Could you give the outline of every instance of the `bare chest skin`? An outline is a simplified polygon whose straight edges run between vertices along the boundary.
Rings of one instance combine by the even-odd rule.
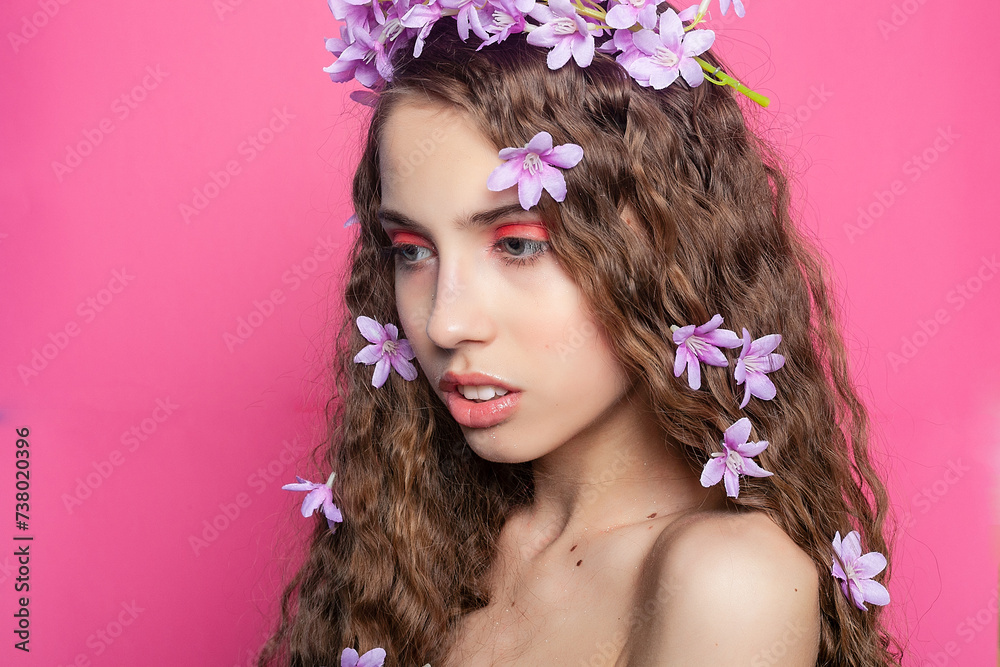
[[[505,530],[501,540],[501,549],[494,571],[490,605],[466,616],[458,631],[456,641],[445,667],[487,667],[493,665],[570,665],[574,667],[615,665],[622,653],[634,615],[641,623],[641,613],[636,604],[637,588],[644,563],[655,540],[667,523],[654,516],[644,522],[591,536],[573,538],[561,536],[546,545],[545,530],[526,530],[521,526]]]

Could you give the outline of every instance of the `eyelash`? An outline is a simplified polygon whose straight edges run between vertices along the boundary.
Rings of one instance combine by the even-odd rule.
[[[515,236],[507,236],[497,239],[493,244],[493,250],[505,255],[500,259],[508,266],[526,266],[539,260],[543,255],[549,251],[549,242]],[[431,250],[427,247],[409,243],[399,243],[391,246],[386,249],[390,258],[394,260],[402,270],[415,270],[420,260],[410,260],[402,254],[409,249],[418,249]],[[528,248],[536,248],[530,255],[522,256],[508,254],[504,247],[505,243],[512,241],[521,241]]]

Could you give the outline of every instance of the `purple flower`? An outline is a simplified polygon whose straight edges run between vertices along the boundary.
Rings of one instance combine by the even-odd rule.
[[[861,551],[860,534],[856,531],[851,531],[842,541],[838,530],[833,541],[834,556],[831,573],[835,577],[841,580],[841,587],[845,595],[861,610],[866,610],[865,601],[882,607],[890,602],[889,593],[883,585],[871,579],[887,566],[887,559],[880,552],[870,552],[862,555]]]
[[[471,26],[472,31],[483,40],[489,39],[489,35],[483,28],[474,0],[440,0],[442,6],[447,9],[454,10],[458,10],[455,16],[457,23],[458,33],[463,41],[468,39]]]
[[[619,29],[614,32],[613,39],[609,41],[608,45],[613,45],[613,48],[607,50],[607,52],[616,53],[616,61],[627,71],[630,64],[639,58],[645,57],[645,54],[635,46],[633,37],[635,33],[629,30],[623,29]]]
[[[740,409],[744,408],[752,395],[765,400],[772,400],[776,394],[776,388],[766,374],[780,369],[785,364],[785,356],[772,352],[781,340],[781,334],[774,334],[766,335],[751,342],[751,336],[747,329],[743,327],[743,336],[742,349],[734,371],[734,377],[738,385],[746,382],[746,391]]]
[[[704,52],[714,43],[715,33],[709,30],[693,30],[685,33],[681,19],[673,9],[668,9],[660,15],[659,32],[643,29],[634,34],[634,43],[646,56],[631,62],[627,71],[640,85],[653,87],[658,90],[666,87],[673,83],[680,74],[690,86],[698,86],[703,82],[704,76],[700,64],[693,59]]]
[[[528,34],[526,41],[531,45],[551,48],[547,56],[547,66],[553,70],[558,69],[567,63],[571,55],[579,67],[586,67],[591,64],[595,49],[594,35],[585,19],[578,14],[569,0],[549,0],[548,6],[537,3],[530,16],[543,23]]]
[[[751,429],[751,423],[745,416],[726,429],[722,443],[724,451],[711,453],[711,458],[704,467],[700,480],[702,485],[707,488],[716,484],[724,478],[727,496],[737,498],[739,493],[739,475],[746,475],[756,477],[766,477],[774,474],[763,469],[751,459],[768,447],[768,441],[747,442]]]
[[[285,490],[308,492],[303,501],[301,512],[304,517],[309,517],[318,509],[322,511],[327,520],[328,525],[331,531],[336,531],[336,524],[344,520],[338,507],[334,504],[332,494],[332,485],[336,473],[332,473],[325,484],[314,483],[297,476],[298,483],[288,484],[281,487]]]
[[[511,35],[523,32],[526,26],[525,15],[520,7],[530,5],[529,9],[533,8],[535,0],[529,0],[529,4],[523,0],[488,0],[483,8],[479,10],[480,18],[480,23],[485,31],[492,35],[478,47],[477,51],[488,45],[501,42]]]
[[[354,363],[375,364],[375,369],[372,380],[372,386],[379,389],[386,381],[390,372],[390,366],[394,369],[406,380],[414,380],[417,376],[417,370],[410,361],[415,355],[407,339],[398,339],[398,328],[389,322],[384,327],[375,320],[364,316],[359,316],[356,321],[359,331],[371,344],[362,349],[353,359]]]
[[[506,161],[493,170],[487,180],[487,187],[493,191],[502,191],[517,184],[520,204],[526,210],[537,204],[540,199],[543,188],[548,191],[555,201],[563,202],[567,191],[564,176],[556,167],[564,169],[572,168],[582,160],[584,150],[578,145],[569,143],[554,147],[551,135],[545,131],[537,133],[523,148],[505,148],[499,151],[499,158]]]
[[[419,29],[416,39],[413,53],[414,57],[419,57],[423,51],[424,41],[434,25],[442,17],[442,5],[435,0],[429,0],[428,4],[420,4],[412,6],[400,20],[404,27]]]
[[[606,23],[613,28],[622,29],[629,29],[638,22],[645,28],[651,28],[655,25],[656,17],[656,8],[661,0],[618,0],[618,4],[616,4],[607,12]]]
[[[732,4],[734,5],[736,15],[741,18],[745,16],[745,9],[742,0],[732,0]],[[728,11],[730,6],[731,0],[720,0],[722,14],[725,15]]]
[[[381,648],[373,648],[360,657],[357,651],[352,648],[345,648],[342,653],[341,658],[341,667],[382,667],[386,656],[386,651]]]
[[[372,36],[363,26],[355,25],[352,30],[354,41],[349,44],[338,38],[326,39],[326,48],[339,58],[324,70],[334,82],[345,82],[355,78],[365,86],[372,88],[381,80],[390,80],[392,76],[390,57],[391,51],[387,51],[383,42],[378,38]]]
[[[328,5],[335,18],[344,21],[343,31],[350,41],[354,41],[353,32],[355,26],[361,26],[367,33],[374,19],[372,0],[328,0]]]
[[[699,326],[672,327],[673,333],[673,342],[678,345],[674,366],[674,377],[679,377],[687,366],[689,387],[694,390],[700,389],[701,377],[699,361],[715,366],[723,367],[728,366],[728,361],[718,347],[733,348],[741,344],[740,338],[732,331],[718,328],[724,320],[720,314],[716,314],[710,321]]]

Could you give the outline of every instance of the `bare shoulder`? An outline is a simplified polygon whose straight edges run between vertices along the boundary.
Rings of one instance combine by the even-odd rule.
[[[624,663],[629,667],[666,664],[701,665],[735,664],[805,666],[816,664],[819,633],[818,569],[810,557],[772,520],[761,512],[726,513],[706,512],[682,518],[665,528],[656,541],[644,565]]]

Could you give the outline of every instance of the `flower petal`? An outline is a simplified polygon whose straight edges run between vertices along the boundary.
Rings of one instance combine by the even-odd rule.
[[[547,131],[541,131],[535,134],[524,147],[525,152],[540,154],[553,149],[553,138]]]
[[[857,531],[851,531],[843,539],[841,550],[841,557],[845,564],[853,568],[853,564],[860,558],[862,551],[861,552],[860,536]]]
[[[518,182],[518,188],[519,202],[524,210],[528,210],[539,202],[542,190],[541,180],[538,174],[530,174],[524,173]]]
[[[410,381],[415,380],[418,374],[416,368],[411,362],[396,353],[389,358],[392,366],[403,379]]]
[[[702,472],[700,480],[702,486],[707,488],[716,484],[721,480],[726,469],[726,461],[724,456],[714,457],[707,462]]]
[[[710,346],[702,349],[698,355],[698,358],[703,362],[709,365],[720,367],[724,367],[728,366],[728,361],[724,354],[715,346]]]
[[[751,396],[751,392],[747,389],[746,389],[742,400],[740,404],[740,409],[744,409],[749,402]],[[739,380],[736,382],[739,383]]]
[[[317,509],[322,506],[329,496],[329,489],[324,485],[320,485],[321,488],[317,488],[313,490],[304,498],[301,509],[302,516],[307,517],[312,516]]]
[[[856,582],[862,593],[864,600],[870,603],[881,606],[887,605],[890,601],[889,593],[883,585],[869,579],[862,579]]]
[[[765,450],[769,446],[769,442],[765,440],[754,442],[747,442],[732,448],[736,451],[743,457],[748,458],[756,456]]]
[[[370,365],[375,363],[381,359],[383,355],[381,345],[379,344],[373,344],[367,346],[357,353],[353,359],[354,363],[362,363],[366,365]]]
[[[689,58],[685,58],[679,63],[678,68],[682,76],[689,86],[694,87],[700,86],[704,80],[704,73],[699,63]]]
[[[726,446],[731,449],[735,449],[747,442],[752,428],[752,424],[748,418],[744,417],[735,422],[725,430],[723,441]]]
[[[688,359],[689,353],[686,346],[682,345],[678,347],[675,357],[674,366],[674,376],[678,378],[682,374]]]
[[[492,171],[487,180],[487,186],[490,191],[502,191],[516,185],[523,171],[523,159],[510,159],[497,167]]]
[[[409,339],[401,339],[397,341],[397,350],[396,354],[405,359],[410,360],[414,358],[415,354],[408,340]]]
[[[748,476],[757,477],[768,477],[773,475],[774,473],[761,468],[753,459],[745,458],[743,464],[743,474]]]
[[[672,333],[672,339],[675,344],[680,345],[693,335],[696,327],[693,325],[689,325],[679,328]]]
[[[565,179],[561,171],[553,167],[543,163],[540,170],[539,176],[539,180],[542,186],[552,197],[555,201],[560,202],[564,201],[567,191]]]
[[[342,653],[341,658],[341,667],[356,667],[359,658],[357,651],[352,648],[345,648]]]
[[[734,472],[727,467],[724,474],[725,487],[728,497],[737,498],[739,494],[740,487],[738,474]]]
[[[742,342],[741,338],[734,332],[730,330],[715,328],[702,334],[700,334],[703,340],[715,346],[729,348],[741,347]]]
[[[643,29],[632,34],[632,44],[647,55],[653,55],[661,45],[658,35],[652,30]]]
[[[383,357],[375,365],[372,381],[372,386],[375,388],[379,388],[384,385],[388,377],[391,368],[389,360]]]
[[[772,372],[778,370],[784,366],[786,359],[782,354],[776,353],[772,353],[767,356],[767,367],[765,372]]]
[[[697,356],[689,352],[687,361],[688,383],[690,388],[694,390],[700,390],[701,380],[700,365]]]
[[[584,152],[581,146],[573,143],[568,143],[557,146],[546,152],[542,157],[543,161],[555,167],[566,169],[576,166],[583,158]]]
[[[849,579],[846,583],[850,594],[851,601],[860,609],[867,610],[867,608],[864,604],[865,599],[864,594],[857,581],[853,579]]]
[[[672,9],[668,9],[660,15],[659,32],[661,41],[663,45],[668,47],[677,46],[680,41],[680,37],[684,35],[683,25],[676,11]]]
[[[330,498],[323,506],[323,513],[329,522],[342,522],[343,520],[342,514],[338,507],[333,502]]]
[[[750,344],[750,354],[757,356],[763,356],[771,353],[781,341],[781,334],[768,334],[757,339]]]
[[[628,2],[615,5],[612,9],[607,12],[606,23],[613,28],[622,29],[630,29],[636,22],[638,10]]]
[[[380,667],[382,666],[386,656],[386,651],[381,648],[374,648],[362,655],[356,667]]]
[[[684,38],[683,43],[685,55],[690,56],[695,56],[700,55],[711,47],[715,40],[715,33],[711,30],[698,29],[688,32]]]
[[[887,561],[884,555],[878,552],[869,552],[858,558],[853,567],[855,575],[859,578],[866,579],[870,579],[885,569]]]
[[[592,62],[595,51],[595,41],[592,35],[588,34],[582,39],[574,39],[572,43],[572,51],[574,60],[579,67],[588,67]]]
[[[842,552],[842,539],[838,530],[832,543],[833,548],[835,553],[839,558],[843,559]]]
[[[748,374],[746,379],[748,392],[753,395],[764,400],[770,400],[774,398],[776,394],[776,389],[772,381],[764,374],[760,372],[752,372]]]
[[[356,321],[360,333],[370,342],[374,344],[380,344],[386,340],[384,328],[374,319],[364,316],[359,316]]]
[[[557,70],[564,66],[569,60],[572,55],[572,44],[570,39],[562,39],[552,47],[547,56],[547,65],[550,70]]]

